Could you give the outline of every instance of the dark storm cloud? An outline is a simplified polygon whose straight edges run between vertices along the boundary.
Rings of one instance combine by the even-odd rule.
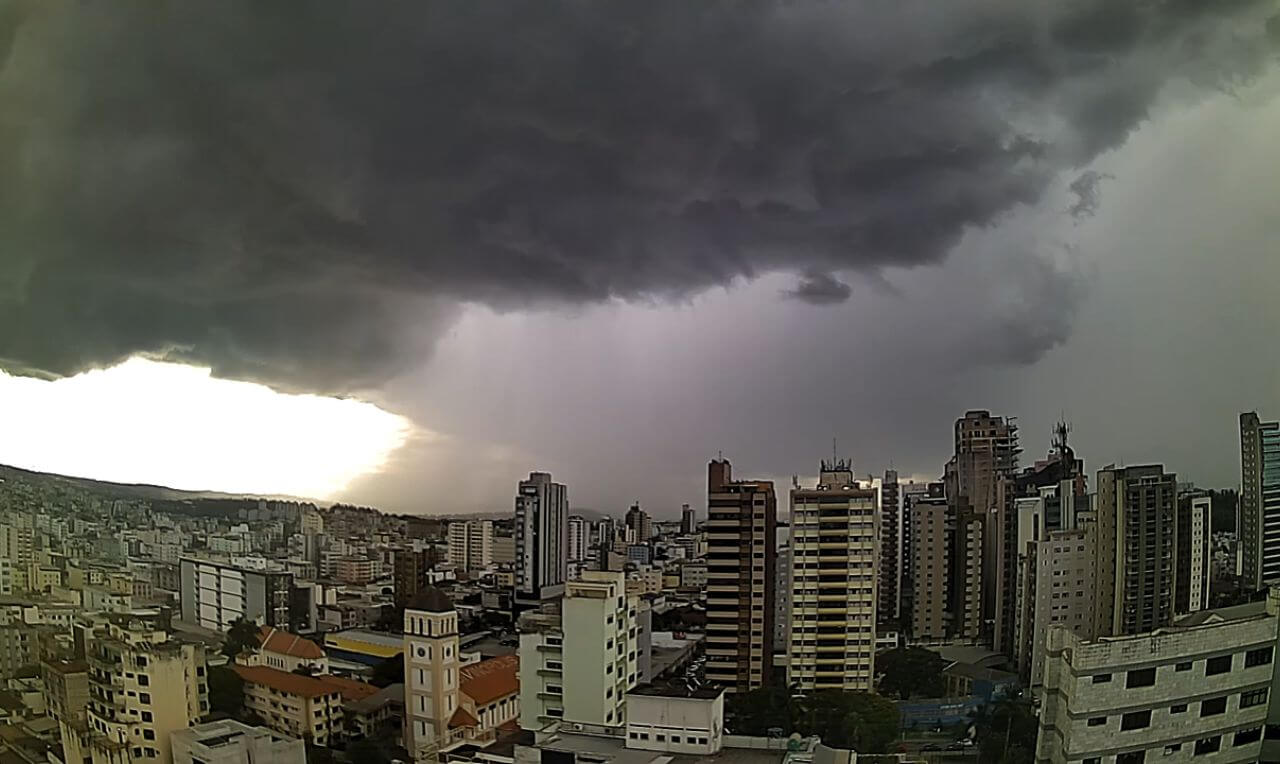
[[[1083,173],[1074,180],[1069,187],[1070,192],[1076,196],[1076,200],[1069,209],[1071,216],[1077,220],[1093,216],[1096,212],[1100,203],[1100,186],[1103,180],[1114,178],[1110,175],[1091,170]]]
[[[806,275],[794,288],[783,293],[787,297],[816,305],[833,304],[843,302],[849,298],[852,291],[850,286],[827,273],[815,273]]]
[[[0,0],[0,353],[10,367],[66,373],[138,352],[168,352],[211,363],[220,373],[327,391],[374,383],[427,349],[459,301],[479,301],[504,309],[564,301],[672,297],[773,271],[813,274],[935,263],[972,227],[989,225],[1017,204],[1034,202],[1053,178],[1125,140],[1170,77],[1214,84],[1255,73],[1271,55],[1266,2],[991,2],[554,2],[271,5],[255,2],[110,4]],[[1019,325],[1009,329],[1020,358],[1059,340],[1060,331]],[[840,296],[821,276],[803,281],[796,295]]]

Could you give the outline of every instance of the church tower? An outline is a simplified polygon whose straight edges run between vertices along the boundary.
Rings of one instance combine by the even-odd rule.
[[[404,738],[407,748],[416,760],[435,757],[428,754],[431,748],[438,750],[449,744],[448,723],[459,707],[459,653],[458,616],[448,596],[437,587],[428,587],[413,598],[407,606],[404,615],[405,706]]]

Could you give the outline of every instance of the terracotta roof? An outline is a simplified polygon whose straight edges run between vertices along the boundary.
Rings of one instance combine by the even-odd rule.
[[[462,667],[459,672],[461,681],[459,689],[470,698],[479,707],[519,691],[519,679],[518,675],[519,661],[516,655],[506,655],[482,661]]]
[[[314,642],[294,634],[267,626],[261,626],[258,634],[262,650],[309,660],[315,660],[324,658],[326,653]]]
[[[327,681],[330,677],[323,679],[297,674],[263,666],[251,666],[235,665],[231,667],[245,682],[267,686],[289,694],[306,697],[315,697],[340,692],[339,688],[332,685]]]
[[[478,726],[478,721],[464,708],[460,706],[449,720],[448,725],[449,728],[467,727],[474,727]]]
[[[317,678],[332,687],[340,693],[344,701],[359,701],[377,694],[380,690],[377,686],[349,678],[329,675],[324,675]]]

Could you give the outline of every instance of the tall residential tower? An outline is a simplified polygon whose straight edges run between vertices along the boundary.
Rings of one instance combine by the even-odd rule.
[[[515,500],[515,532],[516,554],[515,579],[515,601],[518,606],[535,606],[546,600],[557,598],[563,594],[567,576],[568,548],[568,512],[567,489],[565,485],[553,482],[550,473],[533,472],[528,479],[520,482]]]
[[[706,677],[732,692],[750,691],[769,683],[772,679],[773,663],[777,508],[774,486],[771,481],[732,481],[730,462],[717,458],[708,465],[708,518],[705,525],[708,542],[708,581],[706,655]]]
[[[788,684],[803,691],[834,690],[873,690],[876,613],[876,558],[878,546],[878,492],[871,485],[862,486],[855,480],[850,463],[843,460],[823,461],[817,486],[791,489],[791,607]]]

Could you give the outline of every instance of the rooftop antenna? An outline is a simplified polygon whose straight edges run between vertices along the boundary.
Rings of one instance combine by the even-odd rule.
[[[837,440],[834,436],[832,439],[832,453],[833,457],[831,465],[831,469],[833,470],[837,469],[837,462],[838,458],[837,453]]]

